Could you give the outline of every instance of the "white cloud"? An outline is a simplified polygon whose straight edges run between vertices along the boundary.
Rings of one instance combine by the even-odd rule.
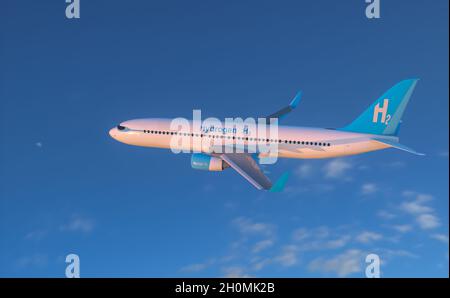
[[[429,194],[424,194],[409,190],[406,190],[402,192],[402,196],[415,199],[416,201],[420,203],[424,203],[432,200],[433,198],[433,196]]]
[[[411,197],[415,196],[416,192],[415,192],[411,190],[405,190],[402,192],[402,196],[407,197]]]
[[[321,226],[313,229],[300,228],[294,231],[292,235],[292,238],[294,242],[298,243],[298,247],[299,251],[311,251],[337,249],[345,246],[351,239],[351,235],[334,235],[332,239],[331,232],[329,228],[325,226]]]
[[[396,217],[396,215],[388,211],[384,210],[380,210],[377,212],[377,216],[384,219],[388,220],[392,219]]]
[[[288,245],[284,247],[283,247],[282,251],[279,255],[275,257],[275,261],[285,267],[289,267],[294,265],[298,262],[297,255],[298,248],[294,245]]]
[[[270,247],[274,244],[274,241],[271,239],[266,239],[261,241],[260,241],[256,243],[253,247],[252,252],[254,253],[258,253]]]
[[[46,230],[34,230],[36,231],[32,231],[25,235],[25,239],[28,240],[34,240],[38,241],[42,239],[47,235],[48,231]]]
[[[344,178],[345,175],[347,171],[348,170],[352,168],[352,164],[347,160],[341,159],[334,159],[324,165],[325,176],[328,178]]]
[[[250,275],[246,273],[243,267],[237,266],[231,266],[223,269],[226,278],[244,278],[251,277]]]
[[[38,148],[42,148],[43,146],[42,142],[36,142],[35,144]]]
[[[306,178],[310,177],[313,171],[313,169],[312,165],[308,164],[301,164],[295,171],[296,175],[300,178]]]
[[[386,264],[386,260],[389,259],[391,259],[393,257],[404,257],[415,258],[419,258],[419,256],[409,251],[400,249],[399,250],[383,249],[382,248],[381,253],[382,257],[384,257],[384,264]]]
[[[449,239],[448,235],[442,234],[434,234],[430,236],[432,238],[439,241],[447,244],[449,243]]]
[[[432,211],[432,209],[428,206],[423,205],[421,202],[417,201],[411,201],[409,202],[404,202],[400,205],[400,209],[405,212],[412,214],[418,214]]]
[[[362,185],[361,189],[361,193],[364,195],[369,195],[374,193],[378,191],[378,188],[376,184],[372,183],[366,183]]]
[[[242,234],[253,234],[266,235],[270,235],[272,234],[274,229],[273,225],[265,223],[258,222],[254,222],[250,219],[245,217],[241,217],[234,219],[232,222],[238,229]]]
[[[326,226],[321,226],[311,229],[301,228],[295,229],[292,235],[293,240],[296,241],[301,241],[308,238],[322,239],[327,238],[330,234],[330,229]]]
[[[27,256],[23,257],[17,260],[15,265],[19,268],[38,267],[43,267],[47,265],[48,263],[48,256],[44,254],[33,254],[35,255]]]
[[[298,247],[300,251],[311,251],[329,249],[335,249],[343,247],[350,241],[352,237],[349,234],[343,235],[336,234],[333,230],[325,226],[320,226],[312,229],[300,228],[297,229],[293,232],[292,237],[293,241],[299,244]]]
[[[252,260],[252,270],[257,271],[261,270],[264,267],[269,264],[273,262],[272,261],[270,258],[265,258],[267,259],[256,259]]]
[[[335,249],[343,247],[350,241],[351,237],[352,236],[346,235],[345,235],[336,239],[330,240],[324,243],[324,248],[329,249]]]
[[[217,258],[213,261],[208,261],[196,263],[184,267],[179,271],[186,272],[200,272],[208,268],[218,270],[227,277],[250,277],[270,265],[271,269],[278,270],[286,270],[301,263],[306,263],[309,271],[334,274],[340,277],[344,277],[357,272],[363,273],[362,268],[364,263],[365,251],[353,248],[348,245],[358,243],[369,244],[377,240],[380,245],[391,238],[378,232],[367,230],[360,230],[358,234],[352,231],[352,225],[333,227],[321,226],[310,228],[301,227],[293,231],[290,242],[280,244],[275,235],[275,225],[262,222],[258,222],[246,217],[237,217],[232,222],[239,232],[240,238],[237,245],[230,245],[231,252],[228,253],[226,258]],[[400,250],[390,251],[378,246],[377,251],[383,259],[400,256],[418,257],[408,251]],[[412,229],[410,225],[401,225],[395,226],[391,224],[387,226],[402,232]],[[444,241],[441,235],[434,238],[440,241]],[[322,257],[311,259],[317,256],[318,251]],[[336,253],[326,256],[326,254],[334,252]],[[260,251],[265,253],[259,255]]]
[[[441,225],[440,224],[439,220],[435,215],[431,214],[420,214],[416,219],[419,225],[422,229],[432,229],[437,227]]]
[[[410,231],[412,230],[412,226],[407,224],[403,224],[405,225],[393,225],[392,228],[401,233],[405,233]]]
[[[335,273],[339,277],[344,277],[349,275],[353,273],[361,272],[361,263],[363,259],[363,255],[361,251],[356,249],[350,249],[341,254],[337,255],[330,259],[319,258],[315,259],[309,263],[308,268],[310,271],[324,273]]]
[[[207,265],[206,263],[196,263],[198,264],[194,264],[188,265],[180,269],[180,271],[185,272],[198,272],[203,270],[206,269]]]
[[[94,223],[91,219],[85,218],[78,216],[73,216],[69,223],[61,226],[59,230],[64,231],[79,232],[88,233],[92,231],[94,227]]]
[[[309,231],[305,228],[299,228],[294,231],[293,234],[292,238],[296,241],[301,241],[309,237],[310,235]]]
[[[320,239],[327,238],[330,234],[330,229],[328,227],[324,226],[320,226],[313,230],[315,237]]]
[[[403,196],[407,197],[409,201],[405,201],[399,205],[399,209],[405,212],[414,216],[416,221],[420,228],[425,229],[432,229],[440,226],[440,221],[438,217],[434,213],[434,209],[427,205],[434,197],[428,194],[423,194],[412,191],[404,191]]]
[[[183,272],[187,272],[192,273],[199,272],[204,270],[208,267],[216,263],[216,261],[215,259],[211,259],[203,263],[199,263],[191,264],[181,268],[180,271]]]
[[[417,203],[418,202],[423,203],[428,202],[432,200],[433,200],[433,196],[428,194],[424,194],[418,193],[416,196]]]
[[[375,241],[380,240],[383,238],[381,234],[369,231],[363,231],[363,232],[356,236],[356,241],[366,244]]]

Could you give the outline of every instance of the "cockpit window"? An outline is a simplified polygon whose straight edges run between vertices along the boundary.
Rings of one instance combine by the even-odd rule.
[[[126,127],[119,125],[118,124],[117,129],[121,131],[126,129]]]

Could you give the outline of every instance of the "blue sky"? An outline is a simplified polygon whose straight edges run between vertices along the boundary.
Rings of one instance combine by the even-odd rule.
[[[260,277],[364,277],[366,254],[378,253],[383,277],[448,277],[448,132],[448,1],[381,1],[381,19],[367,20],[364,0],[338,1],[124,1],[81,0],[81,19],[68,21],[64,16],[65,2],[61,1],[2,1],[0,12],[1,68],[0,276],[42,277],[47,276],[64,277],[66,254],[77,253],[81,260],[81,277],[255,276]],[[106,132],[123,120],[145,117],[190,117],[193,109],[201,109],[204,117],[255,117],[267,115],[288,103],[298,90],[303,90],[303,99],[297,110],[284,120],[287,125],[342,127],[355,118],[381,94],[400,80],[413,77],[421,78],[405,113],[400,134],[402,143],[428,155],[421,157],[392,149],[347,158],[324,160],[282,160],[267,169],[274,177],[287,170],[293,172],[284,193],[260,193],[232,170],[216,173],[197,171],[190,168],[190,156],[163,150],[127,146],[112,140]]]

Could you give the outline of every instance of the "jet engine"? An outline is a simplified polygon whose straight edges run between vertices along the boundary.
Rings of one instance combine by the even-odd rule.
[[[191,160],[191,164],[192,168],[200,170],[215,171],[221,171],[229,167],[229,165],[221,159],[217,157],[214,157],[206,154],[198,153],[194,153],[196,154],[192,154]]]

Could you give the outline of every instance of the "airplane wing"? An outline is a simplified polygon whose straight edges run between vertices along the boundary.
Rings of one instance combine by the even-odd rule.
[[[218,156],[228,164],[242,176],[259,190],[268,190],[272,192],[277,192],[282,191],[290,173],[285,173],[273,184],[267,176],[262,171],[255,160],[248,154],[244,153],[217,153],[214,155]],[[296,108],[301,98],[302,93],[299,91],[289,105],[270,115],[265,118],[267,124],[270,124],[270,119],[275,118],[280,119],[284,117],[289,113]],[[225,152],[223,151],[217,151],[213,149],[213,152]]]
[[[242,176],[258,189],[270,190],[272,184],[268,177],[264,175],[264,174],[256,162],[249,154],[243,153],[227,153],[225,154],[221,154],[220,157]]]
[[[266,123],[269,124],[270,124],[270,119],[273,118],[281,119],[283,118],[289,113],[296,108],[301,98],[303,92],[299,91],[289,105],[270,115],[266,117]]]
[[[289,176],[289,173],[284,173],[273,185],[270,180],[262,171],[256,162],[249,154],[243,153],[223,153],[218,156],[228,164],[242,176],[259,190],[263,189],[272,192],[278,192],[282,191],[287,180]]]

